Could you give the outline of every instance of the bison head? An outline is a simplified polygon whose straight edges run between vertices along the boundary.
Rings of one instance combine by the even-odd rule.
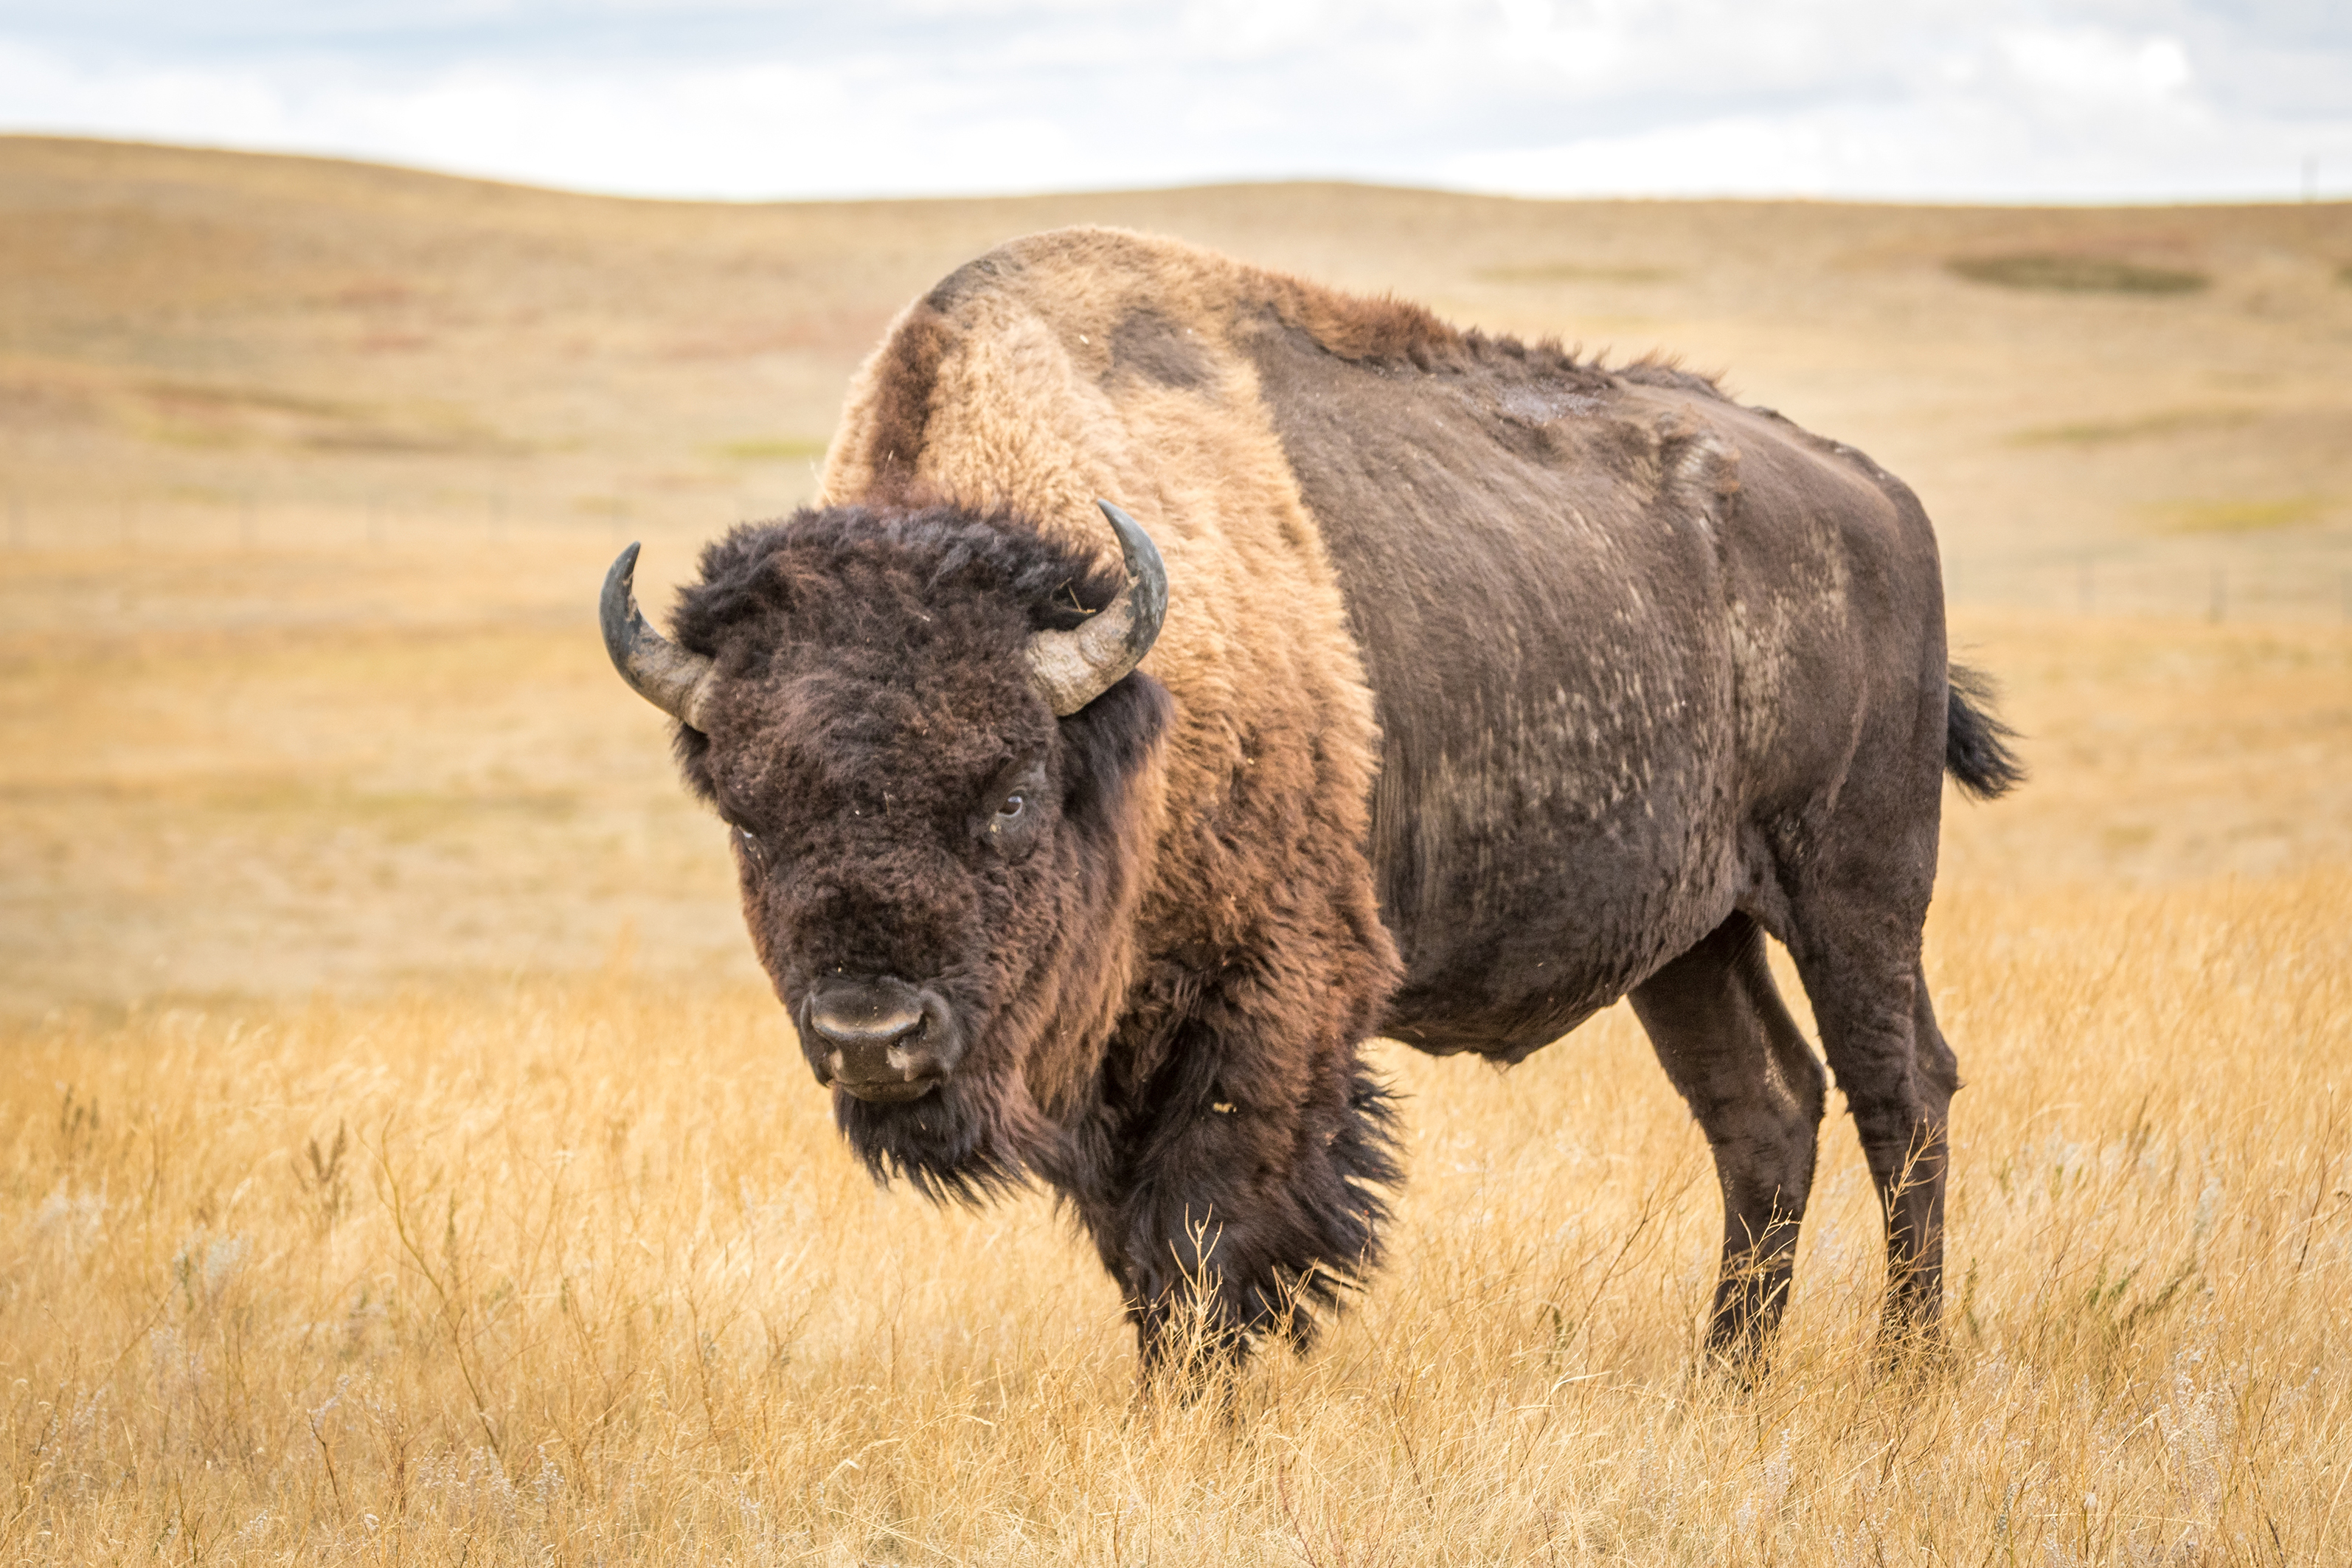
[[[743,527],[704,552],[700,582],[684,591],[671,643],[645,625],[631,593],[635,545],[613,566],[603,604],[606,646],[625,680],[680,721],[676,745],[688,783],[730,824],[750,934],[845,1132],[872,1167],[958,1196],[1018,1178],[1083,1097],[1128,980],[1131,931],[1157,795],[1156,760],[1171,707],[1163,689],[1133,670],[1156,635],[1166,599],[1160,561],[1140,527],[1105,502],[1126,559],[1124,578],[1013,519],[958,510],[808,509],[780,523]]]

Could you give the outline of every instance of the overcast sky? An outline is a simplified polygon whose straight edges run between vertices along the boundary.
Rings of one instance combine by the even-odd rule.
[[[873,0],[856,5],[693,0],[0,0],[0,128],[341,154],[586,190],[740,198],[1010,192],[1326,176],[1536,195],[1789,195],[1938,200],[2144,200],[2352,195],[2352,0]]]

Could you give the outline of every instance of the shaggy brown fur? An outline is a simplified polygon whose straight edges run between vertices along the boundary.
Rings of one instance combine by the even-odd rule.
[[[845,1131],[875,1167],[961,1195],[1034,1173],[1067,1197],[1128,1296],[1149,1365],[1179,1351],[1170,1314],[1197,1301],[1213,1345],[1291,1333],[1373,1261],[1390,1164],[1382,1100],[1358,1058],[1371,1033],[1513,1062],[1628,992],[1715,1148],[1726,1197],[1725,1271],[1711,1335],[1727,1351],[1756,1346],[1778,1316],[1810,1178],[1825,1081],[1760,963],[1761,931],[1792,949],[1888,1207],[1891,1325],[1931,1325],[1938,1306],[1946,1107],[1958,1080],[1917,966],[1947,760],[1989,794],[2014,778],[2000,730],[1948,684],[1934,540],[1915,499],[1869,461],[1661,365],[1607,371],[1557,350],[1457,331],[1410,304],[1350,299],[1169,241],[1082,228],[1017,240],[957,271],[904,313],[856,380],[813,510],[713,546],[677,623],[680,642],[719,661],[708,734],[681,733],[688,774],[738,827],[748,922],[807,1044],[813,994],[922,996],[925,1045],[951,1068],[936,1089],[901,1104],[836,1096]],[[1118,500],[1153,534],[1169,572],[1169,616],[1140,670],[1059,722],[1022,680],[1022,639],[1103,606],[1118,588],[1095,497]]]

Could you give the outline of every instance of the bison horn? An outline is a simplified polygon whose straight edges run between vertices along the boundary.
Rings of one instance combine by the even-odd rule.
[[[639,695],[693,729],[705,730],[704,715],[711,689],[714,660],[677,647],[654,630],[640,613],[634,592],[634,570],[642,546],[633,542],[609,569],[601,596],[600,617],[606,650],[619,674]]]
[[[1150,649],[1161,627],[1167,603],[1166,574],[1160,553],[1142,528],[1118,506],[1099,499],[1097,503],[1119,538],[1129,583],[1110,605],[1072,631],[1036,631],[1028,639],[1026,653],[1032,682],[1058,718],[1075,714],[1134,669]]]

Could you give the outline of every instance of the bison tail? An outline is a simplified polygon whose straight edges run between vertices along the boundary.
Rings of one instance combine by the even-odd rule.
[[[2010,745],[2017,733],[1992,712],[1993,687],[1990,679],[1979,672],[1955,664],[1949,668],[1946,767],[1960,789],[1977,800],[1989,800],[2002,795],[2025,779],[2025,770]]]

